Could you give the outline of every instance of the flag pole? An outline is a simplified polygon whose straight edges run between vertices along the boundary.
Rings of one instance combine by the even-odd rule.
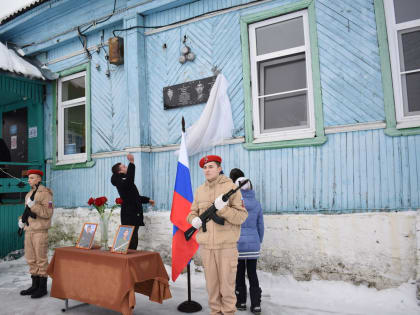
[[[198,312],[202,310],[202,306],[197,302],[191,300],[191,284],[190,265],[190,261],[187,265],[187,276],[188,282],[187,280],[188,288],[188,300],[183,302],[182,303],[178,305],[178,311],[187,313],[191,313]],[[183,116],[182,119],[182,132],[185,133],[185,121]]]

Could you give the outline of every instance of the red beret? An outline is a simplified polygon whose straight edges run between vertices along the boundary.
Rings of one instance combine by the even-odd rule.
[[[217,162],[221,163],[222,162],[222,158],[220,156],[214,155],[207,155],[209,156],[205,156],[200,160],[199,164],[202,169],[206,163],[213,162]]]
[[[42,177],[44,174],[41,170],[33,169],[29,170],[28,170],[27,174],[28,176],[32,174],[34,174],[38,175]]]

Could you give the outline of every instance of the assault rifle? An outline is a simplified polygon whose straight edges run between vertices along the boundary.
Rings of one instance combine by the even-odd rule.
[[[206,211],[202,213],[199,217],[201,219],[202,223],[203,232],[207,231],[206,227],[206,223],[210,220],[212,220],[216,223],[222,225],[224,225],[224,218],[220,217],[216,214],[217,210],[214,204],[214,202]],[[240,183],[240,185],[236,188],[231,190],[222,196],[222,200],[225,202],[243,186],[250,180],[247,179]],[[188,241],[192,236],[197,229],[193,226],[184,232],[185,239]]]
[[[28,220],[29,216],[36,218],[36,214],[32,212],[28,206],[28,205],[25,204],[25,209],[23,214],[21,218],[22,222],[28,226],[29,226],[29,224]],[[40,183],[38,183],[35,189],[31,195],[30,198],[33,202],[35,194],[36,193],[39,187]],[[24,229],[25,228],[19,228],[18,231],[18,235],[21,236],[22,236]]]

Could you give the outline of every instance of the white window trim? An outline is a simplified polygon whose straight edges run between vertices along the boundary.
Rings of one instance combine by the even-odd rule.
[[[418,127],[420,126],[420,115],[416,115],[404,116],[404,107],[402,81],[400,69],[401,69],[399,49],[398,34],[399,31],[411,29],[416,27],[420,27],[420,19],[396,24],[393,0],[384,0],[384,4],[388,37],[390,58],[391,62],[391,67],[394,96],[396,119],[396,128],[400,129]]]
[[[86,110],[86,93],[84,97],[62,102],[62,83],[69,80],[84,76],[85,80],[85,90],[87,85],[86,78],[86,71],[82,71],[68,76],[63,77],[58,80],[57,103],[57,121],[58,119],[57,128],[57,153],[58,153],[56,165],[62,165],[78,163],[82,163],[87,161],[87,153],[70,154],[64,155],[64,109],[84,104]],[[85,135],[87,135],[87,130],[85,130]],[[87,124],[85,123],[85,129]],[[85,139],[86,144],[87,139]]]
[[[315,115],[313,94],[312,71],[308,15],[307,10],[303,10],[297,12],[251,24],[248,26],[250,50],[251,75],[252,89],[253,116],[254,134],[254,139],[253,143],[258,143],[278,141],[311,138],[315,138]],[[285,129],[277,131],[263,133],[261,132],[259,108],[258,83],[258,75],[257,62],[280,57],[305,52],[307,84],[308,119],[309,127],[307,128],[289,130]],[[305,45],[257,56],[256,51],[256,37],[255,30],[262,26],[269,25],[292,19],[302,17],[303,23]]]

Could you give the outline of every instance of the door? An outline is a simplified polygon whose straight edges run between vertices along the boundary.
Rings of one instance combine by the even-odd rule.
[[[8,112],[3,112],[2,119],[3,117],[3,127],[2,132],[3,138],[10,152],[11,162],[28,162],[28,156],[27,111],[26,106],[25,108],[13,110]],[[25,166],[6,166],[6,171],[11,175],[18,178],[22,178],[22,171],[28,168]],[[23,199],[26,193],[13,193],[2,197],[6,199]]]

